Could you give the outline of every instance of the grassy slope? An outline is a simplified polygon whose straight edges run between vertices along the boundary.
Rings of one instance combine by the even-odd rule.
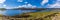
[[[41,17],[45,20],[52,20],[48,18],[43,18],[44,16],[49,15],[57,12],[53,12],[51,11],[49,12],[37,12],[27,13],[30,14],[33,18],[32,19],[36,18],[36,19]],[[1,14],[0,16],[2,16]],[[0,19],[1,19],[1,18],[0,17]]]
[[[51,12],[40,12],[30,13],[28,14],[32,15],[33,18],[38,18],[42,17],[42,18],[47,15],[49,15],[57,12],[53,12],[49,11]],[[44,18],[44,20],[50,20],[52,19]]]
[[[36,17],[36,19],[42,17],[42,18],[47,15],[55,13],[53,12],[33,12],[35,13],[30,13],[28,14],[32,15],[33,18],[31,19],[35,19]],[[52,19],[44,18],[44,20],[50,20]],[[0,16],[2,16],[1,14]],[[2,19],[1,17],[0,19]]]
[[[4,15],[0,14],[0,20],[2,20],[2,16]]]
[[[37,12],[33,13],[28,13],[33,16],[33,17],[38,15],[39,16],[41,17],[42,15],[42,17],[47,15],[55,13],[56,12]]]

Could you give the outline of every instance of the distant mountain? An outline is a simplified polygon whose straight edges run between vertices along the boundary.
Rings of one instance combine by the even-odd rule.
[[[47,10],[49,8],[12,8],[12,9],[0,8],[0,10]]]
[[[47,10],[47,8],[14,8],[14,10]]]
[[[0,10],[6,9],[4,8],[0,8]]]
[[[0,10],[7,10],[4,8],[0,8]]]
[[[50,11],[60,12],[60,8],[51,8],[52,10]]]

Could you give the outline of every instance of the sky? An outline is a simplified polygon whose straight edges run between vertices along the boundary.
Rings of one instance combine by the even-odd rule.
[[[0,8],[4,8],[8,9],[15,8],[23,8],[21,7],[30,8],[60,8],[60,3],[59,5],[60,1],[60,0],[0,0]]]
[[[28,8],[60,8],[60,0],[0,0],[0,8],[12,9],[13,8],[23,8],[21,7]],[[5,13],[7,12],[9,16],[11,13],[12,15],[15,14],[19,14],[17,12],[19,11],[15,10],[17,11],[12,10],[14,11],[9,10],[11,11],[6,11],[5,10],[3,14],[6,15]],[[0,11],[1,14],[3,11],[2,12]],[[12,13],[13,13],[14,14],[12,14]]]

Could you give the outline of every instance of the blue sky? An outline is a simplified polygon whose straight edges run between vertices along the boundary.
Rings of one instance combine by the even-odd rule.
[[[8,9],[16,7],[15,8],[21,7],[19,8],[23,7],[30,8],[35,8],[33,7],[38,8],[47,8],[49,5],[49,8],[52,4],[53,5],[57,3],[57,0],[0,0],[0,8],[8,8]]]
[[[12,9],[13,8],[23,8],[21,7],[30,8],[60,8],[60,0],[0,0],[0,8]],[[14,15],[16,12],[16,15],[18,11],[13,11],[15,10],[11,11],[12,10],[8,11],[7,12],[9,16],[12,12]],[[6,13],[5,10],[3,14]],[[2,10],[2,12],[3,12],[3,11]],[[0,13],[1,13],[1,12],[0,11]],[[14,12],[15,13],[13,13],[13,12]]]

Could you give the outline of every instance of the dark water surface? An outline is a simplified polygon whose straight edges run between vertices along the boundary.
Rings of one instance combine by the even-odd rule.
[[[6,11],[2,14],[8,16],[12,16],[25,13],[30,12],[34,12],[41,11],[39,12],[49,11],[51,9],[46,10],[48,9],[44,10],[18,10],[6,9],[8,10],[3,10]],[[2,11],[2,12],[3,12],[4,11]]]
[[[5,14],[9,16],[14,16],[15,15],[24,13],[29,12],[36,12],[36,10],[6,10],[6,13]]]
[[[3,10],[6,12],[2,14],[8,16],[12,16],[25,13],[30,12],[35,12],[39,11],[42,12],[46,11],[50,11],[50,9],[46,10]]]

